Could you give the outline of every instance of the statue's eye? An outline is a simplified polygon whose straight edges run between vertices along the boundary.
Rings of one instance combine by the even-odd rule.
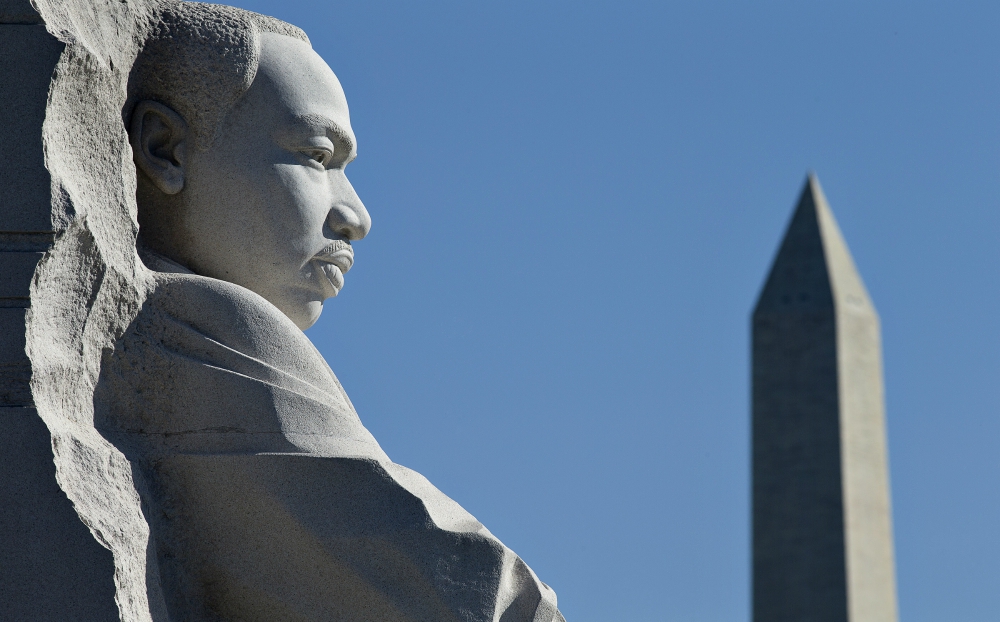
[[[320,164],[325,165],[332,159],[332,153],[325,149],[317,149],[306,152],[306,155],[312,160]]]

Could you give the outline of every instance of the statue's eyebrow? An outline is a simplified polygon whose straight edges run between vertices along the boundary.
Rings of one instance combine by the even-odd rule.
[[[347,152],[352,155],[356,153],[356,146],[353,137],[338,124],[331,119],[322,115],[314,114],[304,114],[306,115],[297,116],[296,120],[300,123],[311,126],[321,128],[331,135],[346,148]]]

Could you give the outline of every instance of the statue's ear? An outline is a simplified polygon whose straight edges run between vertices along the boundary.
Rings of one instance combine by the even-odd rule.
[[[188,142],[188,126],[182,117],[170,108],[156,101],[140,101],[134,109],[129,130],[130,141],[136,166],[163,192],[169,195],[177,194],[183,189],[185,181],[184,175],[185,155]]]

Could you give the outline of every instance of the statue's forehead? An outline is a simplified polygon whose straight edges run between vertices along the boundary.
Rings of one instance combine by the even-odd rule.
[[[257,78],[268,82],[273,87],[291,118],[322,118],[332,122],[344,132],[353,135],[350,125],[349,110],[343,89],[336,75],[323,59],[305,42],[286,36],[266,33],[262,36],[261,55]]]

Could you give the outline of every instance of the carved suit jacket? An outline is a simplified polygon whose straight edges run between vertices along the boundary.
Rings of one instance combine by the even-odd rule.
[[[564,622],[552,590],[472,516],[417,473],[392,462],[364,426],[335,375],[307,337],[269,302],[243,287],[193,274],[168,260],[147,257],[155,283],[135,321],[104,358],[95,399],[95,422],[99,430],[131,460],[151,531],[149,589],[161,589],[171,621],[366,621]]]

